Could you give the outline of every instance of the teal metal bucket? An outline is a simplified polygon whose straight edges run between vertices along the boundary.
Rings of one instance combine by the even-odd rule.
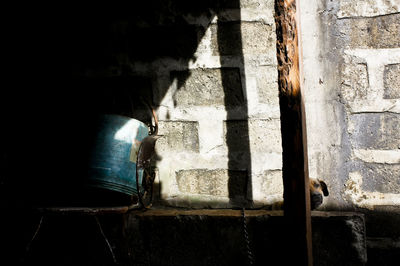
[[[140,145],[144,138],[148,137],[148,126],[138,120],[118,115],[101,115],[96,124],[95,139],[89,162],[88,186],[103,189],[115,191],[130,195],[137,195],[136,172],[137,156]],[[143,180],[143,170],[138,168],[138,180]]]

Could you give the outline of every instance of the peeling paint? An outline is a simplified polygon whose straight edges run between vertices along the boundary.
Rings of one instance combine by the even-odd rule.
[[[369,192],[363,191],[361,187],[363,182],[363,176],[358,172],[351,172],[348,179],[345,184],[345,189],[343,194],[344,198],[356,205],[356,206],[372,210],[379,205],[400,205],[400,194],[388,193],[373,192]]]

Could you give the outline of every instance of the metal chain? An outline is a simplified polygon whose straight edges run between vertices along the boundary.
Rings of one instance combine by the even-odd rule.
[[[245,213],[245,208],[242,208],[243,227],[244,239],[246,243],[246,248],[248,259],[248,264],[250,265],[254,265],[254,256],[252,251],[251,248],[249,236],[247,228],[247,225]]]

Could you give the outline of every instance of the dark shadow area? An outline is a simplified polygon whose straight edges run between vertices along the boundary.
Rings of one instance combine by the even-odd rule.
[[[235,55],[240,57],[239,60],[242,67],[239,71],[239,75],[241,83],[239,89],[233,89],[231,75],[222,72],[222,80],[225,98],[224,100],[227,113],[226,126],[226,139],[228,150],[228,169],[235,169],[244,167],[247,172],[248,179],[243,183],[247,184],[245,193],[243,194],[243,188],[239,188],[235,183],[237,182],[230,171],[228,180],[229,193],[232,205],[240,207],[251,206],[252,199],[251,160],[248,121],[234,121],[232,110],[234,107],[241,108],[241,112],[247,119],[248,115],[247,97],[244,95],[246,91],[246,81],[243,52],[241,25],[241,21],[233,22],[225,22],[220,18],[217,27],[218,48],[221,59],[221,65],[223,65],[222,56],[226,56]],[[234,17],[241,18],[240,9],[240,0],[231,2],[235,11]]]
[[[16,70],[13,76],[15,80],[2,98],[3,102],[2,116],[5,126],[3,130],[2,147],[2,189],[7,191],[6,201],[32,203],[35,198],[50,199],[55,195],[75,195],[76,182],[82,178],[92,143],[94,116],[103,113],[121,114],[136,118],[147,123],[151,122],[151,114],[142,99],[157,107],[170,86],[162,87],[156,93],[151,68],[142,75],[132,69],[134,62],[151,63],[156,59],[168,57],[179,60],[180,65],[188,64],[212,19],[224,10],[235,10],[235,17],[240,18],[240,1],[157,1],[136,2],[134,8],[122,5],[86,7],[71,7],[49,13],[38,12],[22,18],[13,30],[21,32],[14,48],[26,47],[20,56],[28,62],[25,66],[14,64]],[[231,121],[233,108],[242,108],[243,116],[247,117],[247,106],[243,87],[245,83],[240,26],[240,21],[228,22],[218,22],[218,50],[221,56],[239,56],[242,68],[222,68],[221,72],[225,106],[227,110],[226,137],[229,155],[229,170],[246,170],[248,177],[251,172],[247,121]],[[230,198],[240,205],[247,199],[251,199],[251,187],[243,194],[242,188],[238,189],[233,176],[229,186]],[[183,71],[178,73],[178,79],[182,84],[191,73]],[[205,21],[202,25],[190,23],[190,17],[200,17]],[[251,180],[245,180],[246,185],[251,184]],[[243,143],[237,144],[238,137]]]
[[[234,17],[238,17],[240,21],[230,22],[224,22],[222,19],[218,20],[217,30],[218,46],[218,50],[221,57],[221,65],[223,66],[222,56],[239,56],[239,61],[242,67],[241,69],[236,69],[237,74],[234,69],[225,69],[221,72],[225,98],[224,99],[227,115],[225,128],[226,140],[228,151],[228,169],[243,170],[243,167],[247,172],[247,180],[240,182],[246,184],[246,189],[243,194],[243,188],[238,189],[237,182],[230,171],[228,180],[229,193],[232,205],[240,207],[248,206],[247,202],[251,204],[252,199],[251,160],[249,135],[248,120],[236,120],[234,116],[234,108],[239,108],[244,117],[248,117],[247,99],[245,95],[246,89],[246,82],[243,52],[240,15],[240,1],[231,1],[232,7],[235,11]],[[236,74],[239,78],[239,82],[240,86],[233,86],[232,72]]]
[[[25,254],[25,249],[37,227],[38,217],[26,212],[26,208],[37,205],[64,205],[80,203],[82,192],[79,188],[80,181],[86,178],[87,165],[94,139],[95,119],[99,114],[108,113],[126,115],[147,123],[151,122],[151,115],[141,98],[157,108],[170,86],[161,87],[155,93],[154,78],[151,67],[139,73],[134,69],[134,61],[150,65],[155,59],[172,58],[184,67],[192,59],[199,43],[214,17],[224,10],[236,10],[235,16],[240,17],[240,1],[187,1],[183,0],[173,1],[154,0],[135,2],[134,7],[116,4],[111,6],[98,4],[89,7],[80,5],[44,7],[39,5],[22,7],[16,12],[10,12],[14,22],[7,31],[7,51],[9,55],[9,85],[1,92],[1,144],[0,203],[2,210],[9,219],[3,220],[2,231],[7,231],[2,241],[7,244],[17,239],[18,243],[10,249],[6,258],[17,263]],[[227,144],[229,153],[229,196],[234,206],[244,206],[251,197],[250,156],[247,121],[238,121],[239,126],[231,125],[229,120],[226,127]],[[246,99],[243,95],[245,80],[243,64],[241,69],[221,68],[225,105],[228,113],[227,120],[232,119],[232,109],[241,106],[245,117],[247,113]],[[242,57],[239,62],[243,63],[240,22],[222,22],[218,24],[218,49],[221,55],[232,55]],[[81,224],[82,228],[74,232],[64,229],[75,222],[60,218],[54,232],[49,234],[57,238],[56,232],[60,232],[60,239],[67,238],[64,246],[52,247],[55,255],[58,249],[66,250],[76,243],[72,235],[88,233],[94,225]],[[109,192],[98,197],[119,201],[118,195]],[[201,17],[205,21],[201,25],[190,23],[190,17]],[[178,73],[180,82],[184,82],[191,73],[183,71]],[[91,192],[82,199],[92,202],[90,197],[98,192]],[[244,141],[239,146],[235,144],[237,137]],[[51,259],[57,255],[48,257],[50,265],[56,265]],[[110,263],[104,259],[99,265]],[[99,253],[107,253],[106,249]],[[36,250],[40,247],[31,247]]]

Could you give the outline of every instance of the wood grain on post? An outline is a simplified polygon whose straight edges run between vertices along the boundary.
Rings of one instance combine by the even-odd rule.
[[[307,141],[304,105],[301,87],[301,50],[299,38],[299,21],[296,7],[299,0],[275,0],[275,16],[277,40],[278,81],[281,118],[281,127],[283,154],[283,164],[282,168],[283,172],[284,198],[284,214],[287,219],[288,252],[288,256],[292,256],[292,261],[297,261],[296,265],[312,265],[312,245],[310,203],[308,168]]]

